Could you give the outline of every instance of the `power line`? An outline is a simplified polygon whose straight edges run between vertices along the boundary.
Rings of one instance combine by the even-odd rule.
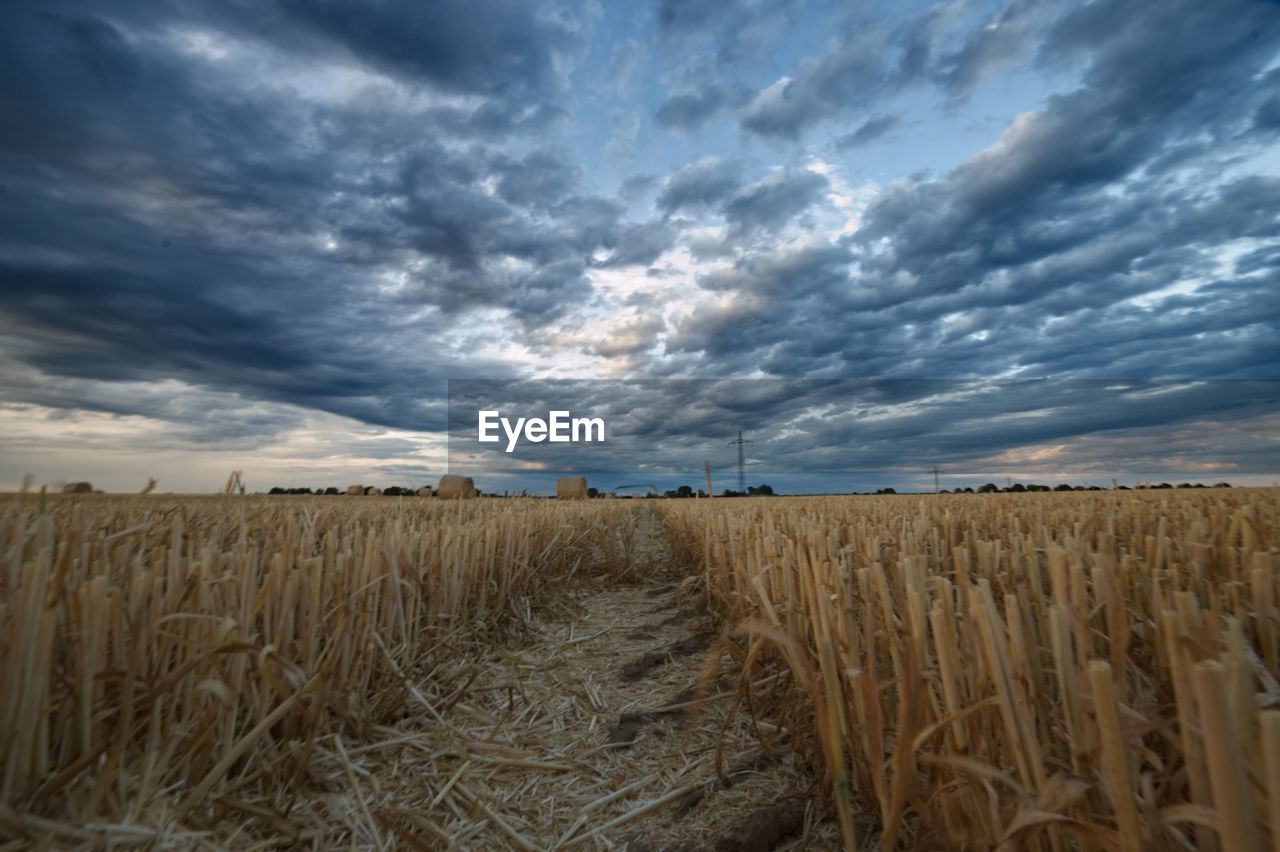
[[[744,494],[746,493],[744,465],[745,467],[744,449],[744,445],[753,441],[743,439],[741,430],[739,430],[737,439],[728,443],[728,445],[737,445],[738,449],[738,471],[739,491]]]

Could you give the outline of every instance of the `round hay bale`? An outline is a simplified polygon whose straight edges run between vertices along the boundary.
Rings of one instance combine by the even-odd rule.
[[[418,489],[416,493],[418,496],[429,497],[433,496],[433,491],[429,486],[425,486]]]
[[[445,499],[469,499],[476,496],[476,490],[472,478],[455,475],[443,475],[436,490],[436,496]]]
[[[373,486],[368,486],[370,487],[366,487],[364,493],[369,496],[379,496],[383,493],[381,489]]]
[[[354,496],[359,495],[363,495],[365,492],[365,487],[362,485],[355,484],[357,485],[349,485],[346,490],[346,494]]]
[[[587,495],[587,482],[584,476],[557,478],[556,495],[557,499],[585,499]]]
[[[90,482],[75,482],[65,484],[62,489],[62,493],[71,493],[75,494],[86,493],[93,493],[94,490]]]

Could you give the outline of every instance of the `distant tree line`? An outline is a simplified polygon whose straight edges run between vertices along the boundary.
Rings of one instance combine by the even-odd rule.
[[[748,486],[746,492],[729,489],[723,490],[721,497],[766,496],[774,496],[773,489],[768,484],[763,484],[758,486]],[[702,491],[698,491],[700,496]]]
[[[285,494],[294,495],[341,495],[346,494],[346,490],[335,487],[330,487],[310,489],[303,487],[292,487],[286,488],[277,486],[270,489],[267,493],[271,495]],[[410,487],[391,486],[380,491],[382,496],[412,496],[417,494],[417,490]]]
[[[644,495],[645,498],[680,499],[705,498],[709,495],[702,489],[695,489],[687,485],[682,485],[675,489],[667,490],[661,494],[650,492]],[[721,497],[763,496],[774,496],[774,492],[771,486],[767,484],[762,484],[758,486],[749,486],[745,492],[728,489],[722,492]],[[588,488],[588,497],[603,496],[593,488]]]
[[[1064,483],[1051,487],[1047,485],[1015,483],[1005,488],[1000,488],[994,483],[987,483],[976,489],[969,487],[958,488],[953,491],[943,489],[938,493],[1006,493],[1084,491],[1094,491],[1111,490],[1095,485],[1080,485],[1074,486]],[[1175,486],[1169,483],[1162,483],[1155,485],[1137,485],[1136,490],[1187,488],[1232,488],[1229,482],[1219,482],[1210,487],[1201,482],[1193,484],[1184,482]],[[893,488],[883,488],[867,494],[897,494]],[[1135,490],[1129,486],[1120,485],[1118,490]]]
[[[333,487],[311,489],[303,487],[281,487],[277,486],[270,489],[267,493],[273,495],[346,495],[346,490]],[[659,495],[651,492],[644,496],[652,498],[657,497],[676,499],[707,498],[707,493],[701,489],[696,490],[686,484]],[[756,486],[749,486],[746,493],[726,489],[721,496],[729,497],[752,496],[775,496],[771,486],[767,484]],[[409,487],[390,486],[381,491],[381,496],[414,496],[418,491]],[[587,498],[603,498],[606,494],[594,487],[588,487]],[[522,490],[514,493],[507,492],[509,496],[529,496],[527,491]],[[496,496],[484,495],[477,489],[477,496]]]
[[[943,488],[939,493],[1006,493],[1084,491],[1096,491],[1109,490],[1097,485],[1080,485],[1074,486],[1064,483],[1053,486],[1033,483],[1029,484],[1015,483],[1004,488],[989,482],[975,489],[971,487],[956,488],[952,491]],[[269,489],[268,495],[345,495],[345,490],[333,487],[311,489],[303,487],[276,487]],[[1214,488],[1231,488],[1230,483],[1223,481],[1207,487],[1204,483],[1182,483],[1175,485],[1165,482],[1154,485],[1119,486],[1119,490]],[[651,492],[645,496],[649,498],[659,497],[673,499],[706,498],[708,493],[700,489],[695,490],[686,484],[659,495]],[[748,486],[746,493],[728,488],[723,491],[720,497],[775,496],[771,485],[762,484],[758,486]],[[414,496],[418,491],[410,487],[391,486],[381,491],[382,496]],[[604,493],[591,486],[587,491],[588,498],[605,497]],[[895,488],[887,487],[865,494],[896,494]],[[477,496],[493,496],[481,494],[477,489]]]

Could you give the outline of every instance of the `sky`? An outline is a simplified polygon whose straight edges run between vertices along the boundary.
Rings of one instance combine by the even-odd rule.
[[[530,3],[522,0],[314,0],[106,3],[16,0],[0,7],[0,355],[0,485],[87,480],[106,490],[215,491],[238,469],[249,487],[431,484],[444,472],[473,473],[484,490],[551,490],[556,473],[609,468],[602,485],[660,477],[699,486],[705,459],[719,489],[737,486],[736,432],[747,438],[747,477],[796,491],[931,487],[936,464],[946,488],[995,480],[1108,484],[1156,479],[1268,484],[1280,475],[1280,3],[1244,0],[803,3],[777,0]],[[607,407],[612,433],[638,442],[605,465],[574,456],[506,471],[449,466],[449,386],[475,380],[578,383],[577,415]]]

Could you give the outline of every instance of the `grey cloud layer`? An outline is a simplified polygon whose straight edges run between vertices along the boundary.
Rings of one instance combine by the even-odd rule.
[[[565,26],[533,17],[526,4],[511,4],[482,19],[465,4],[385,4],[373,11],[352,4],[293,4],[263,10],[265,28],[247,34],[249,11],[233,5],[197,16],[163,5],[110,20],[71,3],[47,9],[7,6],[0,89],[6,114],[21,117],[0,135],[0,233],[0,312],[22,342],[23,360],[49,373],[112,379],[173,377],[405,428],[441,428],[422,398],[438,392],[441,375],[508,370],[465,351],[451,353],[432,346],[470,310],[500,308],[516,323],[510,334],[533,330],[591,293],[585,274],[597,250],[609,251],[609,265],[647,264],[673,240],[661,223],[629,222],[620,203],[581,192],[581,168],[550,147],[512,156],[501,135],[559,109],[555,52],[576,49],[575,35]],[[171,33],[184,27],[211,32],[252,53],[261,70],[342,62],[391,77],[368,83],[356,99],[331,103],[255,77],[256,68],[228,69],[181,50]],[[414,88],[470,96],[471,106],[414,105]]]
[[[655,56],[704,51],[675,70],[628,132],[667,134],[682,152],[609,190],[574,129],[591,125],[570,70],[591,47],[584,15],[545,12],[527,3],[290,3],[8,4],[0,14],[0,112],[20,118],[0,127],[0,354],[54,380],[55,394],[17,370],[0,380],[0,400],[147,414],[186,425],[191,410],[163,406],[132,384],[108,392],[82,383],[178,381],[251,400],[282,402],[405,429],[440,430],[445,378],[523,374],[529,365],[478,353],[489,343],[539,346],[601,297],[592,280],[605,269],[675,276],[670,250],[686,247],[698,265],[687,276],[708,307],[666,315],[647,293],[632,298],[641,313],[611,340],[583,343],[582,352],[624,360],[637,376],[921,377],[1277,378],[1280,372],[1280,179],[1272,171],[1280,105],[1280,6],[1258,2],[1138,4],[1109,0],[1073,7],[1029,2],[937,6],[897,24],[832,16],[834,36],[766,82],[754,59],[802,8],[781,2],[659,3],[649,12]],[[998,143],[944,172],[903,176],[878,189],[855,230],[834,242],[827,236],[846,213],[828,198],[846,190],[813,167],[811,156],[858,155],[919,132],[896,98],[906,93],[954,109],[1003,72],[1064,80],[1058,91],[1008,125]],[[1084,405],[1007,392],[1000,406],[1055,406],[1056,426],[956,429],[942,450],[976,458],[992,446],[1186,422],[1186,410],[1215,410],[1209,390],[1171,395],[1184,412],[1148,405],[1125,407],[1123,421],[1087,419]],[[881,452],[922,450],[930,423],[898,417],[892,429],[857,433]],[[649,52],[638,31],[607,54],[620,83],[638,88]],[[855,436],[815,414],[805,434],[845,447]],[[228,439],[274,428],[256,416],[225,419]],[[732,406],[709,404],[688,414],[710,434]],[[656,414],[643,420],[671,447],[685,440]],[[816,450],[784,456],[799,469],[825,462]],[[742,413],[769,403],[746,396]],[[1232,401],[1240,417],[1264,416]]]
[[[1259,134],[1257,117],[1271,101],[1263,69],[1280,48],[1280,9],[1267,3],[1188,4],[1162,13],[1160,28],[1129,3],[1095,2],[1030,34],[1026,8],[1010,6],[1001,16],[1050,63],[1074,62],[1083,68],[1080,88],[1051,96],[1043,108],[1015,119],[999,142],[943,176],[913,176],[892,182],[872,201],[845,254],[792,249],[785,264],[776,249],[747,250],[733,266],[753,274],[707,275],[701,285],[720,292],[737,275],[744,298],[737,307],[686,318],[668,341],[678,350],[703,352],[712,364],[728,363],[750,350],[756,366],[774,374],[994,376],[1014,369],[1027,376],[1275,376],[1280,299],[1274,257],[1280,227],[1277,177],[1238,169],[1275,142],[1273,134]],[[874,55],[843,42],[802,65],[789,88],[763,90],[743,114],[747,129],[761,130],[773,121],[797,137],[841,100],[836,115],[879,109],[830,87],[898,75],[905,60],[863,68]],[[957,70],[984,57],[987,64],[1031,53],[992,45],[932,53],[916,47],[909,67],[936,79],[943,91],[958,91],[982,74]],[[845,142],[869,142],[892,122],[873,112]],[[937,11],[912,23],[926,42],[937,23]],[[1190,292],[1142,301],[1147,296],[1177,284]],[[1220,259],[1228,248],[1242,256],[1224,270]],[[908,25],[893,36],[902,45],[913,30]],[[823,281],[818,291],[797,283]]]
[[[1076,442],[1069,459],[1083,469],[1109,469],[1118,474],[1175,471],[1203,461],[1210,450],[1215,464],[1240,475],[1280,470],[1280,452],[1263,436],[1271,424],[1280,423],[1280,381],[1127,382],[1083,381],[942,381],[874,380],[815,380],[455,382],[450,385],[450,451],[453,462],[487,474],[517,472],[534,462],[553,470],[619,474],[642,471],[672,475],[693,470],[739,428],[746,429],[757,474],[803,471],[820,473],[908,470],[942,460],[958,471],[972,470],[1023,447],[1037,451],[1003,463],[1037,470],[1037,455],[1051,466],[1064,462],[1053,450]],[[599,417],[607,423],[605,444],[519,441],[511,453],[507,433],[497,429],[498,443],[477,442],[479,410],[495,410],[514,425],[519,417],[548,417],[550,411],[567,411],[571,417]],[[1202,446],[1179,446],[1176,461],[1166,447],[1143,438],[1154,425],[1171,435],[1195,435]]]

